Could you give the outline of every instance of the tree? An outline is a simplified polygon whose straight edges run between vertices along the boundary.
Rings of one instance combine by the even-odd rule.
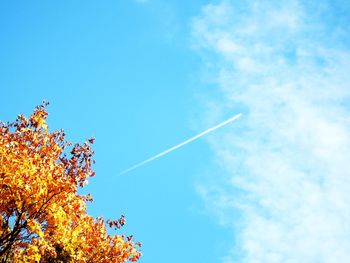
[[[119,229],[125,222],[124,216],[114,221],[99,218],[95,219],[86,213],[86,202],[93,200],[90,195],[78,195],[77,190],[85,185],[89,177],[94,176],[91,166],[93,162],[92,157],[93,153],[91,146],[93,138],[82,144],[72,145],[65,140],[65,133],[61,130],[50,133],[46,123],[47,113],[46,109],[47,103],[42,103],[28,119],[19,114],[14,123],[0,123],[0,262],[116,262],[137,261],[141,254],[137,248],[142,245],[123,235],[111,235],[107,233],[107,228]]]

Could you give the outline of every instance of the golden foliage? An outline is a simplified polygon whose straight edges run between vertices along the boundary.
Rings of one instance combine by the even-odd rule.
[[[91,168],[93,151],[90,146],[93,142],[93,138],[82,144],[75,144],[68,155],[65,153],[70,145],[65,139],[65,135],[62,130],[50,133],[46,123],[47,112],[45,107],[47,103],[37,107],[29,120],[20,114],[14,123],[0,123],[0,261],[5,262],[116,262],[137,261],[141,254],[136,248],[142,244],[133,242],[131,237],[108,234],[106,225],[116,229],[123,225],[125,221],[123,216],[115,221],[105,221],[101,218],[95,219],[86,213],[86,201],[92,201],[90,195],[82,196],[77,193],[78,187],[83,187],[94,173]]]

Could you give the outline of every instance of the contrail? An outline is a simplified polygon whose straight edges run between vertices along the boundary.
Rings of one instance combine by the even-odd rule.
[[[134,165],[127,169],[119,173],[119,175],[122,175],[127,173],[154,160],[163,156],[187,144],[211,132],[230,123],[235,121],[240,118],[242,114],[240,113],[236,115],[223,122],[212,127],[188,139],[166,150],[135,165]]]

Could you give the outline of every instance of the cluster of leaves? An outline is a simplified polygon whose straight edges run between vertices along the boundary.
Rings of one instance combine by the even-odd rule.
[[[66,140],[63,130],[50,133],[46,123],[47,112],[45,103],[36,108],[29,120],[20,114],[14,123],[0,123],[0,262],[116,262],[137,261],[141,255],[137,248],[142,244],[133,242],[132,238],[121,235],[111,235],[107,233],[107,227],[120,228],[125,222],[124,216],[114,221],[109,220],[105,221],[101,218],[95,219],[86,213],[86,201],[92,201],[90,195],[82,196],[77,193],[78,187],[83,187],[94,173],[91,168],[93,151],[90,146],[93,142],[93,138],[81,145],[77,144],[72,147]],[[71,147],[70,154],[66,155],[67,147]]]

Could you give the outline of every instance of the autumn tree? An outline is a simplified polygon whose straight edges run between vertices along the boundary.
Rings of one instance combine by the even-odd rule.
[[[45,104],[39,105],[29,119],[20,114],[14,123],[0,123],[0,262],[7,262],[116,262],[137,261],[141,255],[137,248],[141,245],[125,235],[110,235],[107,228],[119,229],[125,222],[124,216],[114,221],[94,218],[86,213],[86,202],[93,200],[89,195],[84,196],[78,194],[77,190],[85,185],[89,177],[94,175],[91,166],[93,162],[92,157],[93,153],[91,146],[93,138],[82,144],[72,145],[65,140],[65,133],[61,130],[53,132],[49,132],[46,122],[47,113]]]

